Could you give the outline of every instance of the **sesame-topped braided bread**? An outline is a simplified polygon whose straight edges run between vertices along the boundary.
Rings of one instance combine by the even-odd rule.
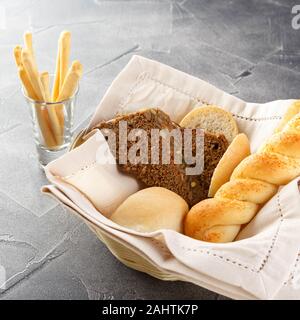
[[[230,181],[224,184],[217,192],[213,198],[202,201],[192,207],[186,217],[185,224],[185,234],[189,236],[200,240],[212,242],[229,242],[234,240],[239,232],[242,225],[249,223],[259,210],[278,190],[279,186],[284,185],[300,175],[300,112],[289,121],[289,117],[284,118],[280,125],[283,129],[275,132],[258,151],[258,152],[247,157],[236,167],[231,176]],[[291,114],[291,110],[295,111],[295,104],[293,104],[286,114]]]

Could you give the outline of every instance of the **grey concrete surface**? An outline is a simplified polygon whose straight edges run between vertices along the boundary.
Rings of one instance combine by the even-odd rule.
[[[0,299],[165,299],[224,299],[217,294],[191,284],[180,282],[163,282],[129,269],[116,260],[107,249],[89,230],[81,221],[48,197],[41,195],[39,189],[47,181],[37,163],[27,107],[22,96],[12,55],[13,46],[22,42],[22,35],[25,28],[33,31],[37,58],[40,70],[54,71],[57,40],[60,30],[69,29],[73,34],[72,57],[80,59],[86,71],[82,80],[78,106],[75,117],[75,125],[77,129],[84,125],[110,83],[135,53],[160,61],[208,81],[226,91],[249,101],[264,102],[276,99],[299,98],[300,74],[300,30],[293,30],[291,9],[297,0],[225,0],[131,1],[43,0],[0,0],[0,213],[0,282],[5,271],[5,288],[0,291]]]

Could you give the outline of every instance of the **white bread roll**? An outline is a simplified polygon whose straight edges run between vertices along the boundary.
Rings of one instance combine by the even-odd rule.
[[[230,144],[238,133],[238,128],[236,123],[231,113],[219,107],[211,105],[205,106],[194,109],[185,116],[180,123],[180,126],[187,128],[200,128],[211,133],[216,134],[223,134]]]
[[[242,225],[248,223],[255,215],[258,211],[261,205],[265,204],[278,190],[279,186],[289,183],[293,179],[300,175],[299,138],[300,140],[300,112],[284,126],[282,131],[273,135],[257,153],[249,156],[240,163],[233,172],[229,182],[222,186],[212,199],[205,200],[192,207],[185,220],[185,235],[201,240],[215,242],[226,242],[233,241],[237,235]]]
[[[230,180],[230,177],[233,171],[240,162],[245,158],[250,155],[250,145],[249,141],[247,137],[244,133],[241,133],[236,136],[225,152],[214,171],[211,181],[208,196],[213,197],[220,187]]]
[[[171,229],[179,232],[183,232],[183,221],[188,211],[188,206],[185,200],[175,193],[167,189],[159,187],[151,187],[138,191],[127,198],[117,209],[111,216],[111,220],[120,225],[141,232],[150,232],[162,229]]]

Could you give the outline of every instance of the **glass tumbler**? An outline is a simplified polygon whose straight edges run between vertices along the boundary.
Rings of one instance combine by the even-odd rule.
[[[27,95],[23,87],[23,94],[30,108],[30,113],[32,122],[34,137],[39,163],[43,166],[47,165],[48,163],[57,158],[67,151],[72,139],[72,134],[74,110],[76,103],[79,88],[77,88],[76,93],[70,98],[62,101],[52,102],[46,102],[36,101],[27,96]]]

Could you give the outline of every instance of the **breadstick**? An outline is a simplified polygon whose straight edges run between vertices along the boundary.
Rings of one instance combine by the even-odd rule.
[[[31,32],[25,32],[24,35],[24,39],[25,47],[28,51],[30,54],[32,58],[33,64],[36,70],[37,68],[37,64],[35,58],[33,47],[32,34]]]
[[[58,49],[56,63],[56,68],[52,94],[52,102],[58,101],[59,94],[63,84],[67,70],[69,62],[70,44],[70,33],[66,31],[61,33],[58,43]],[[56,112],[60,122],[61,127],[64,128],[64,122],[63,105],[56,105]]]
[[[31,57],[31,61],[32,69],[38,75],[37,65],[35,59],[33,50],[32,33],[30,32],[25,32],[24,34],[24,38],[25,50],[26,50],[25,55],[29,57]],[[25,51],[21,47],[21,53],[20,51],[21,56],[21,60],[23,59],[22,54],[22,52]],[[29,77],[29,81],[31,81],[30,79]],[[26,71],[26,66],[25,69]],[[18,48],[17,50],[19,50]],[[22,64],[22,61],[21,62]]]
[[[60,66],[60,74],[59,85],[59,89],[61,92],[64,82],[64,81],[68,71],[69,65],[70,48],[71,42],[71,33],[68,31],[63,31],[60,36],[59,42]]]
[[[56,139],[58,145],[62,144],[63,134],[63,128],[61,128],[60,124],[59,119],[56,112],[56,105],[50,105],[50,103],[47,107],[49,115],[49,117],[51,121],[52,128],[55,135],[55,139]],[[49,73],[47,72],[42,72],[40,75],[41,82],[43,87],[45,99],[46,102],[50,102],[51,96],[50,98],[49,79]]]
[[[58,44],[58,48],[56,62],[55,76],[53,85],[52,94],[52,100],[53,102],[57,101],[58,96],[59,96],[60,78],[60,48]]]
[[[45,145],[49,147],[52,147],[56,146],[56,142],[52,134],[49,124],[49,122],[47,110],[43,109],[42,110],[38,104],[35,109],[36,111],[37,119]],[[28,96],[32,99],[36,100],[38,99],[35,93],[32,85],[29,79],[25,69],[21,64],[18,68],[18,71],[19,77]]]
[[[33,53],[32,37],[32,33],[30,32],[25,32],[24,35],[24,39],[25,47],[32,55]]]
[[[36,94],[38,100],[42,102],[43,101],[45,101],[45,98],[43,94],[42,85],[37,71],[34,65],[34,63],[30,53],[27,49],[23,49],[22,52],[22,62],[26,71],[26,72]]]
[[[79,80],[82,75],[82,66],[79,61],[75,60],[72,64],[71,68],[69,70],[65,79],[64,84],[61,90],[58,98],[57,101],[62,101],[70,98],[75,94],[76,88],[77,90]],[[64,123],[63,106],[62,104],[58,104],[56,108],[60,123],[61,126],[64,127]]]
[[[27,74],[25,69],[23,65],[21,64],[18,68],[19,77],[22,82],[23,86],[24,90],[25,89],[28,96],[29,97],[34,100],[37,100],[38,98],[30,81]]]
[[[14,50],[14,54],[15,62],[17,66],[18,67],[22,65],[22,56],[21,58],[22,52],[22,47],[20,45],[16,45],[18,46],[15,46]]]
[[[49,81],[49,73],[47,72],[42,72],[40,75],[41,82],[44,90],[46,102],[51,102],[50,92]]]
[[[81,63],[77,60],[75,60],[72,64],[72,65],[67,74],[62,88],[59,95],[58,100],[58,101],[62,101],[72,97],[75,93],[78,86],[78,82],[82,75],[83,68],[82,67]]]
[[[15,62],[18,68],[19,77],[27,94],[31,99],[36,100],[37,100],[37,97],[35,93],[31,83],[25,70],[22,63],[22,47],[18,45],[14,48],[14,54]]]

